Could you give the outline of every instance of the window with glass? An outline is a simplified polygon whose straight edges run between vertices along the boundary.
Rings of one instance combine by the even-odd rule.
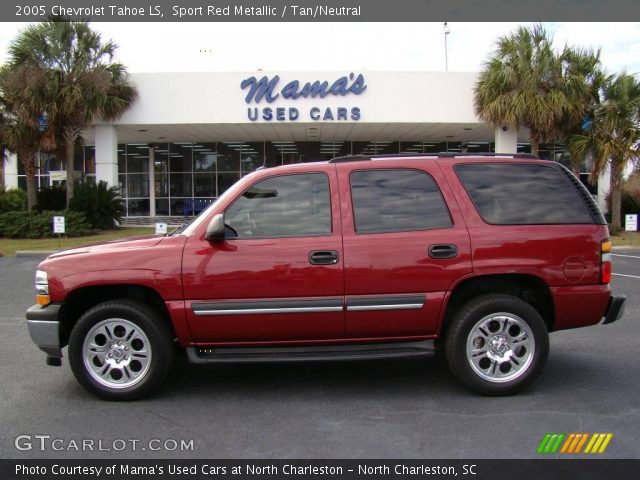
[[[332,231],[329,186],[328,176],[323,173],[310,173],[272,177],[258,182],[251,187],[230,206],[225,213],[225,223],[235,231],[239,239],[255,238],[298,237],[330,235]]]
[[[117,149],[118,173],[118,186],[122,195],[125,199],[126,216],[146,216],[150,214],[150,186],[149,163],[150,156],[149,145],[145,143],[137,143],[133,144],[118,144]],[[85,165],[95,165],[95,150],[92,151],[93,156],[87,158],[87,151],[85,151]]]
[[[469,164],[456,166],[455,171],[483,219],[488,223],[501,225],[534,224],[570,224],[593,223],[593,220],[584,202],[565,174],[558,169],[551,166],[538,164]]]
[[[362,170],[351,172],[350,179],[356,233],[361,234],[383,233],[426,230],[452,227],[452,220],[439,188],[433,178],[425,172],[411,169],[386,169],[382,170]]]

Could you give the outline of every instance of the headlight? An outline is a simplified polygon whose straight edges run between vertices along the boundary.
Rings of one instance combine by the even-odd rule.
[[[43,271],[37,270],[35,276],[36,302],[41,305],[46,305],[50,303],[48,283],[48,277],[47,272]]]

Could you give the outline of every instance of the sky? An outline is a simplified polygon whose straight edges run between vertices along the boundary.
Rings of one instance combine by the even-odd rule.
[[[126,65],[130,72],[251,71],[445,71],[445,37],[443,23],[243,23],[93,23],[93,28],[118,44],[117,59]],[[603,65],[611,73],[625,70],[631,73],[640,72],[640,23],[546,23],[547,30],[553,34],[555,47],[560,48],[566,43],[582,47],[601,48]],[[497,38],[514,30],[518,23],[472,23],[450,22],[446,48],[449,71],[479,71],[493,48]],[[26,24],[2,22],[0,30],[0,62],[6,61],[8,44]]]

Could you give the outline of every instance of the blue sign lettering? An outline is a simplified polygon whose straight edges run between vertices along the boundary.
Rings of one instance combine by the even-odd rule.
[[[297,121],[300,117],[300,113],[298,109],[294,107],[279,107],[275,108],[269,107],[247,107],[247,116],[249,120],[254,122],[260,120],[269,121]],[[349,121],[347,120],[358,121],[361,117],[361,112],[359,107],[353,107],[350,109],[343,107],[338,107],[334,109],[330,107],[323,108],[317,107],[311,107],[308,111],[308,118],[314,121]]]
[[[249,104],[253,101],[257,104],[264,98],[268,103],[272,103],[281,95],[286,99],[309,98],[307,97],[316,98],[317,97],[324,98],[329,95],[340,96],[345,96],[349,94],[359,95],[365,91],[367,87],[363,75],[359,74],[350,73],[349,76],[343,76],[334,81],[330,86],[328,81],[321,81],[307,82],[301,88],[299,80],[294,80],[288,83],[278,92],[277,88],[280,78],[277,74],[271,78],[264,76],[258,79],[254,76],[244,79],[240,85],[241,89],[249,89],[244,101]]]

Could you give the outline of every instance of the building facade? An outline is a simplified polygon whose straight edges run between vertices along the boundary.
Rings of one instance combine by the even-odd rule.
[[[529,151],[528,131],[489,127],[477,118],[473,109],[473,88],[478,74],[455,72],[258,72],[136,74],[131,77],[139,92],[139,98],[123,117],[114,122],[99,124],[83,133],[84,146],[75,149],[74,175],[90,181],[102,180],[119,187],[125,200],[127,216],[182,216],[196,213],[244,175],[259,167],[328,159],[340,155],[412,152],[478,152],[525,153]],[[52,154],[40,153],[38,181],[41,187],[56,185],[67,178],[63,163]],[[5,186],[25,188],[24,171],[14,155],[5,165]],[[543,145],[539,153],[542,158],[567,163],[569,158],[563,145]],[[601,179],[600,185],[590,188],[603,205],[607,179]],[[585,182],[590,165],[583,165]]]

